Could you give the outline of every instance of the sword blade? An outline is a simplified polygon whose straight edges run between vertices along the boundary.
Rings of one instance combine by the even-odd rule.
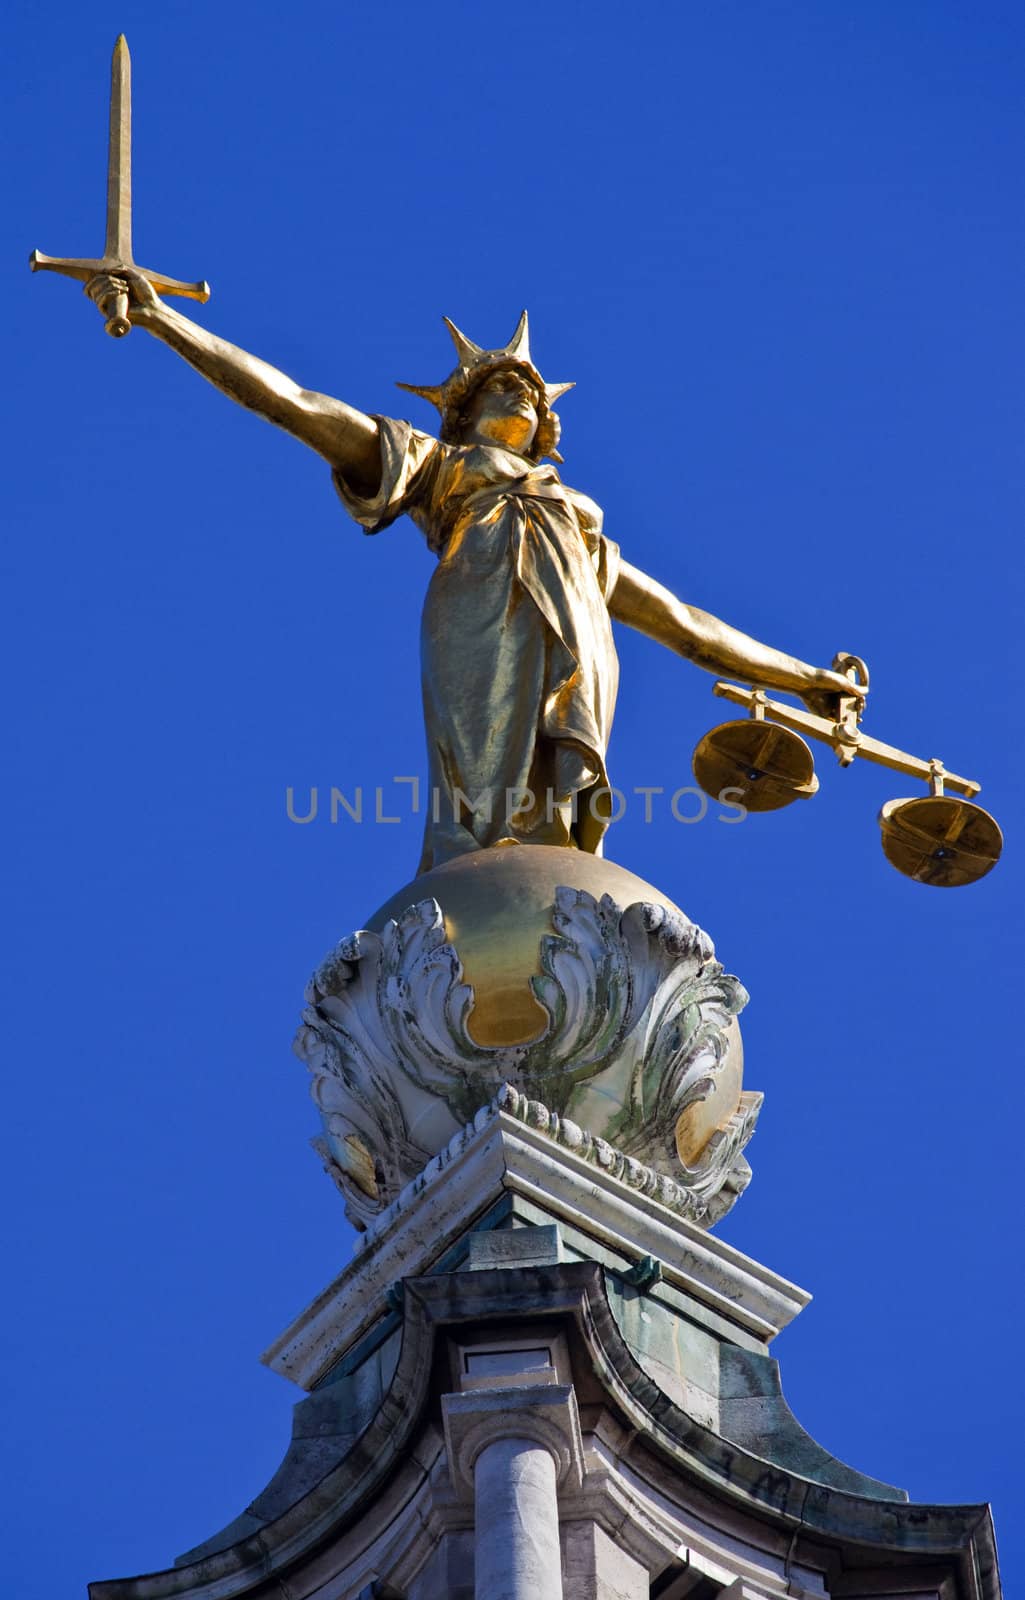
[[[131,188],[131,62],[126,40],[123,34],[117,38],[112,58],[108,162],[107,223],[105,257],[127,265],[132,263]]]

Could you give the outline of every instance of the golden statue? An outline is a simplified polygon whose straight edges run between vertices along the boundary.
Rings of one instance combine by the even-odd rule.
[[[814,795],[819,785],[806,735],[830,747],[844,768],[860,758],[928,782],[929,795],[887,802],[879,816],[886,859],[915,881],[945,888],[978,881],[1000,858],[1000,828],[972,799],[979,784],[866,735],[860,725],[869,678],[864,662],[842,654],[820,669],[757,641],[677,597],[619,555],[594,501],[561,481],[557,400],[572,385],[546,383],[532,357],[525,311],[506,346],[482,348],[447,320],[458,364],[439,386],[401,385],[438,408],[438,436],[308,390],[165,305],[162,295],[207,300],[210,288],[137,267],[131,251],[130,58],[121,37],[112,64],[106,243],[101,260],[31,255],[31,266],[82,280],[114,338],[143,327],[231,398],[302,440],[327,461],[345,508],[371,534],[408,513],[438,558],[422,614],[422,682],[430,781],[424,848],[416,882],[405,884],[328,957],[311,981],[300,1044],[325,1122],[324,1159],[361,1219],[377,1213],[503,1083],[529,1093],[538,1128],[571,1111],[580,1123],[666,1177],[682,1166],[695,1212],[707,1221],[727,1209],[750,1175],[740,1152],[751,1134],[762,1096],[743,1089],[738,1016],[745,993],[716,963],[708,939],[663,892],[600,855],[613,797],[605,764],[619,678],[612,621],[633,627],[707,670],[743,681],[716,683],[716,693],[750,713],[707,732],[694,753],[694,773],[704,791],[765,812]],[[798,696],[804,708],[769,699],[771,688]]]
[[[608,813],[606,759],[619,673],[610,619],[629,624],[710,671],[798,694],[812,710],[827,713],[853,686],[841,673],[812,666],[760,643],[678,599],[626,560],[602,531],[602,512],[589,497],[563,484],[555,465],[560,429],[552,404],[571,384],[546,384],[531,359],[526,312],[505,348],[484,350],[448,323],[460,362],[442,385],[429,389],[403,385],[436,404],[441,414],[440,439],[393,418],[367,416],[339,400],[303,389],[272,367],[205,330],[162,302],[144,273],[127,270],[91,278],[86,291],[104,313],[114,297],[128,295],[127,320],[161,340],[231,398],[294,435],[328,461],[343,504],[368,533],[377,533],[405,512],[420,527],[439,562],[426,593],[422,627],[422,678],[431,796],[421,870],[505,838],[599,851]]]
[[[459,363],[440,386],[400,385],[438,407],[440,439],[393,418],[368,416],[341,401],[301,388],[276,369],[203,329],[162,302],[161,294],[207,300],[208,284],[183,282],[135,266],[131,240],[130,60],[123,35],[115,46],[112,68],[106,246],[101,260],[31,255],[31,266],[81,279],[115,338],[143,326],[230,397],[296,436],[327,460],[344,506],[368,533],[377,533],[405,512],[421,528],[440,563],[427,592],[422,625],[422,681],[430,779],[427,828],[420,872],[502,841],[578,848],[598,855],[611,810],[606,756],[619,678],[610,620],[626,623],[710,671],[742,679],[751,689],[718,683],[716,691],[748,708],[752,722],[723,724],[704,737],[695,754],[695,773],[708,793],[739,795],[748,810],[774,809],[817,791],[812,755],[798,732],[830,745],[844,767],[859,756],[928,781],[929,797],[889,802],[880,815],[884,849],[895,867],[920,881],[946,886],[973,881],[990,870],[1001,852],[1000,828],[971,800],[980,785],[863,734],[859,725],[869,678],[863,661],[843,654],[821,669],[765,645],[678,598],[620,556],[619,546],[604,536],[599,506],[562,482],[557,469],[560,426],[552,405],[572,384],[546,384],[531,357],[525,311],[508,345],[485,350],[447,320]],[[765,688],[789,691],[805,701],[806,712],[766,699]]]

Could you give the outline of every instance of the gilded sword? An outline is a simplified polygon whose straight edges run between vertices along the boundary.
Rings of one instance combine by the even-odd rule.
[[[207,282],[185,283],[136,266],[132,253],[131,132],[131,61],[124,34],[117,38],[112,57],[108,162],[106,238],[103,259],[54,258],[34,250],[29,259],[32,271],[48,270],[86,282],[101,273],[115,276],[128,267],[142,274],[160,295],[185,297],[206,303],[211,291]],[[114,337],[122,337],[130,331],[127,294],[118,293],[104,303],[106,331]]]

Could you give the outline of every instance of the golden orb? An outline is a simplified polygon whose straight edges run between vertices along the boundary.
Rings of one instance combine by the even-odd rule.
[[[376,932],[415,903],[434,898],[442,909],[447,937],[458,953],[466,982],[474,989],[474,1004],[467,1027],[476,1044],[493,1047],[531,1042],[543,1033],[548,1017],[531,992],[530,978],[541,975],[540,952],[542,939],[553,932],[552,915],[558,887],[566,886],[599,899],[607,893],[622,910],[638,902],[653,903],[681,916],[680,908],[661,891],[616,863],[577,849],[509,843],[461,855],[418,877],[397,892],[368,920],[367,927]],[[706,1099],[685,1109],[676,1130],[678,1152],[685,1165],[693,1165],[715,1130],[725,1125],[739,1105],[742,1080],[742,1050],[738,1027],[733,1023],[727,1057]]]

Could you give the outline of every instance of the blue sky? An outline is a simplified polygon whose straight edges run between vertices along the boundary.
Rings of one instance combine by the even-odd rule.
[[[407,522],[370,541],[345,519],[320,460],[227,402],[143,333],[112,342],[73,283],[27,273],[26,253],[98,254],[102,243],[108,56],[117,31],[127,31],[135,66],[136,255],[150,267],[215,287],[200,320],[314,386],[370,411],[429,418],[393,381],[435,382],[452,364],[442,312],[486,345],[505,341],[526,304],[541,371],[579,384],[563,402],[565,478],[597,499],[628,558],[690,600],[809,660],[855,649],[873,670],[867,731],[978,777],[1009,838],[1001,868],[977,887],[945,894],[908,883],[884,863],[874,818],[881,802],[916,785],[871,767],[841,773],[823,751],[817,799],[734,828],[627,812],[608,853],[668,893],[707,929],[748,988],[747,1083],[766,1092],[751,1189],[719,1232],[816,1294],[776,1347],[793,1410],[834,1453],[926,1500],[993,1501],[1008,1594],[1025,1582],[1021,1489],[1021,770],[1023,103],[1025,17],[1010,3],[776,3],[420,5],[25,5],[4,22],[9,193],[2,220],[8,339],[5,597],[7,940],[3,963],[9,1094],[5,1439],[13,1460],[4,1589],[19,1600],[83,1595],[86,1580],[160,1567],[231,1518],[268,1479],[285,1447],[292,1393],[256,1356],[350,1255],[341,1204],[307,1147],[315,1116],[289,1045],[306,975],[322,954],[412,875],[418,824],[289,823],[285,788],[374,786],[422,769],[416,628],[432,560]],[[620,636],[623,682],[610,763],[620,786],[688,784],[693,743],[723,712],[705,675],[638,637]]]

